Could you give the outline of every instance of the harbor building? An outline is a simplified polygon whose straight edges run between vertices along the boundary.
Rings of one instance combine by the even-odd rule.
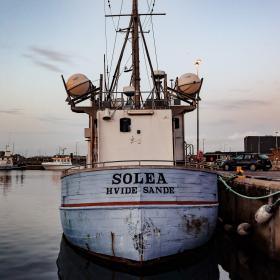
[[[279,141],[279,137],[275,136],[246,136],[244,139],[244,151],[248,153],[256,153],[267,154],[271,154],[274,149],[278,150]]]

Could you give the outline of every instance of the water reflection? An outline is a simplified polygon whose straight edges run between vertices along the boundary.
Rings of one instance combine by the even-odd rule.
[[[60,171],[51,171],[53,172],[52,175],[52,182],[56,184],[56,185],[60,185],[62,172]]]
[[[11,189],[11,187],[13,187],[18,186],[16,185],[23,186],[24,184],[24,180],[25,178],[24,171],[16,171],[10,170],[8,171],[0,170],[0,189],[3,189],[3,195],[6,196]]]
[[[218,258],[219,262],[223,269],[229,272],[229,279],[262,280],[267,279],[272,280],[280,279],[280,270],[279,263],[271,260],[263,254],[255,249],[250,242],[252,240],[249,240],[235,236],[231,236],[223,234],[220,234],[216,240],[217,244],[216,245]]]
[[[144,272],[144,275],[139,275],[139,271],[128,270],[127,267],[124,271],[124,267],[115,267],[113,268],[107,265],[97,264],[96,260],[89,259],[77,252],[63,237],[61,242],[59,255],[57,261],[58,273],[59,279],[63,280],[80,279],[148,279],[157,279],[161,280],[166,279],[176,279],[215,280],[219,279],[219,275],[218,264],[215,257],[211,253],[206,255],[204,251],[202,256],[196,256],[197,262],[183,261],[179,261],[176,265],[174,264],[169,268],[165,265],[163,267]]]
[[[24,173],[22,170],[19,174],[17,173],[15,177],[16,181],[16,185],[17,184],[23,185],[24,183],[25,175],[24,177]]]
[[[10,187],[11,187],[12,179],[12,177],[9,171],[0,171],[0,189],[3,189],[3,195],[6,196],[8,192]]]
[[[225,280],[231,279],[236,280],[244,279],[249,280],[261,280],[266,279],[273,280],[280,279],[280,270],[279,263],[272,261],[250,246],[248,240],[241,239],[235,236],[229,236],[220,231],[211,242],[209,246],[195,255],[195,260],[186,259],[178,261],[176,265],[158,267],[152,271],[146,271],[139,276],[139,271],[129,270],[123,267],[110,267],[107,263],[106,265],[98,263],[94,260],[90,259],[83,255],[75,249],[62,237],[59,255],[57,260],[58,274],[60,280],[85,279],[130,279],[134,280],[139,279],[157,279],[161,280],[166,279],[173,279],[218,280],[216,279]]]

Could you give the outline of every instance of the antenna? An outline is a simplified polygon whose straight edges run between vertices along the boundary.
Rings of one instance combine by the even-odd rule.
[[[140,77],[139,56],[139,33],[138,29],[139,25],[138,6],[138,0],[133,0],[132,19],[133,24],[132,27],[132,64],[133,70],[132,77],[133,85],[135,89],[135,95],[134,97],[135,107],[138,108],[140,107],[140,94],[141,96],[140,87]]]
[[[148,52],[141,24],[140,17],[141,16],[166,15],[165,13],[138,13],[138,0],[133,0],[132,5],[132,14],[115,14],[105,15],[105,17],[113,17],[128,16],[132,19],[130,19],[129,27],[126,29],[120,29],[121,32],[126,31],[126,36],[119,58],[108,93],[108,99],[110,99],[111,95],[114,90],[116,84],[119,77],[119,71],[124,52],[129,35],[131,32],[132,36],[131,42],[132,44],[132,70],[131,85],[135,88],[134,100],[135,108],[140,108],[141,106],[140,102],[142,98],[141,94],[140,85],[140,72],[139,49],[139,28],[145,46],[145,50],[147,54],[151,70],[151,74],[154,82],[154,86],[156,86],[156,82],[155,80],[154,73],[151,62]]]

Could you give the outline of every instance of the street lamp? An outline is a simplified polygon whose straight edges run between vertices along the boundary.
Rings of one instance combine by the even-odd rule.
[[[199,100],[200,102],[199,92],[198,92],[196,100],[197,119],[197,154],[198,156],[199,148]],[[199,67],[202,61],[201,59],[196,59],[194,63],[194,64],[196,68],[196,73],[198,77],[199,75]]]
[[[205,153],[205,139],[204,138],[202,139],[203,143],[203,153]]]
[[[202,60],[200,59],[196,59],[194,63],[194,64],[196,68],[196,73],[198,77],[199,75],[199,67],[202,62]]]

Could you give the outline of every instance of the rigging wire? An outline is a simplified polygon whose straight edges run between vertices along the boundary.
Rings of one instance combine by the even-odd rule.
[[[111,16],[113,15],[112,11],[111,4],[110,0],[107,0],[109,9],[110,11]],[[117,30],[114,19],[115,18],[111,17],[113,24],[115,30],[117,33]]]
[[[146,1],[148,8],[147,14],[151,13],[153,12],[154,4],[155,6],[155,1],[156,0],[151,0],[149,4],[149,0],[146,0]],[[143,28],[144,30],[147,26],[149,22],[149,21],[150,20],[146,21],[148,19],[148,15],[146,15],[143,22]],[[152,2],[153,1],[153,5]]]
[[[120,75],[124,72],[125,72],[126,68],[128,64],[132,58],[132,54],[129,54],[128,58],[125,63]]]
[[[104,18],[105,40],[105,52],[106,52],[105,56],[106,70],[105,70],[107,74],[106,77],[107,75],[107,84],[109,84],[108,73],[108,45],[107,28],[107,21],[105,16]],[[106,7],[105,0],[104,1],[104,16],[106,13]],[[106,78],[105,76],[104,78]]]
[[[120,16],[118,17],[117,28],[115,28],[116,33],[115,35],[113,49],[110,63],[109,72],[109,77],[110,79],[110,74],[112,69],[113,59],[115,52],[117,37],[118,33],[117,31],[119,28],[120,20]],[[119,14],[121,14],[123,7],[123,0],[122,0]],[[109,0],[108,1],[109,3]]]
[[[155,37],[154,26],[152,16],[151,14],[150,19],[151,20],[145,21],[147,20],[145,19],[149,17],[147,15],[145,18],[143,24],[143,29],[146,29],[150,24],[151,26],[153,36],[153,40],[155,56],[157,69],[158,71],[158,59],[156,43]],[[153,13],[155,6],[155,4],[156,0],[152,0],[150,2],[150,4],[148,0],[146,0],[146,1],[148,8],[148,13]],[[151,2],[153,1],[153,3]],[[144,22],[146,21],[146,23]]]
[[[152,16],[151,17],[151,24],[152,28],[153,40],[154,46],[155,56],[157,68],[157,70],[159,69],[158,66],[158,61],[157,50],[155,37],[154,26]]]
[[[117,22],[117,26],[116,23],[113,17],[111,17],[114,29],[116,33],[114,40],[113,49],[110,61],[110,66],[109,68],[108,53],[108,43],[107,24],[106,17],[105,20],[105,29],[106,51],[106,64],[107,80],[109,85],[110,78],[113,62],[113,60],[115,52],[118,32],[120,21],[120,17],[119,15]],[[153,40],[157,70],[158,68],[158,64],[157,49],[156,45],[154,28],[153,23],[152,16],[150,16],[150,20],[148,15],[146,15],[144,19],[143,24],[144,28],[146,28],[151,25],[152,27],[153,36]],[[148,8],[148,12],[146,12],[150,14],[153,13],[155,5],[155,0],[146,0],[146,1]],[[143,45],[143,41],[141,40],[142,44],[142,48],[144,59],[146,71],[150,88],[151,88],[151,83],[148,70],[146,57],[145,54]],[[106,14],[106,1],[109,9],[110,14],[112,15],[112,7],[111,2],[110,0],[104,0],[104,14]],[[131,54],[125,64],[124,68],[117,74],[118,78],[121,76],[126,68],[126,66],[131,58]],[[122,0],[120,10],[120,14],[121,14],[123,7],[123,3],[124,1]]]
[[[144,60],[146,70],[147,78],[149,85],[150,89],[152,88],[150,79],[149,72],[147,64],[146,55],[144,49],[144,43],[142,39],[141,41],[142,45],[142,49]]]

